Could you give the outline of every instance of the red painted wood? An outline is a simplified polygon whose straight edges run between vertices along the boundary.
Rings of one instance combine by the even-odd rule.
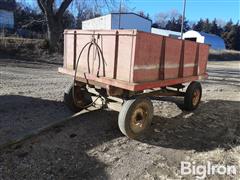
[[[173,79],[165,80],[161,80],[149,82],[139,83],[130,83],[123,81],[113,79],[104,77],[97,77],[93,75],[89,74],[85,74],[85,76],[83,77],[77,76],[77,80],[78,80],[82,82],[89,83],[93,85],[100,85],[101,87],[105,87],[108,85],[109,85],[113,86],[132,91],[141,91],[147,89],[155,88],[159,88],[173,85],[178,84],[189,82],[197,80],[201,80],[206,78],[209,76],[206,74],[204,74],[200,76],[193,76],[182,78]],[[60,73],[67,74],[72,76],[74,75],[74,71],[72,70],[68,70],[63,68],[59,68],[58,70]]]
[[[102,50],[104,56],[105,72],[101,61],[101,66],[99,74],[100,77],[96,77],[97,73],[99,60],[96,52],[96,47],[92,47],[89,51],[89,66],[87,62],[88,48],[86,48],[81,57],[77,68],[77,76],[80,81],[84,81],[84,74],[89,74],[88,68],[91,74],[86,77],[89,78],[94,82],[110,85],[129,90],[142,90],[146,88],[160,87],[177,84],[199,79],[199,78],[206,77],[206,68],[208,57],[209,46],[204,44],[199,44],[195,42],[188,41],[184,41],[184,47],[182,40],[175,39],[144,32],[140,32],[136,30],[118,30],[118,38],[116,38],[116,30],[99,30],[93,31],[79,30],[66,30],[64,34],[64,68],[60,72],[73,75],[73,70],[74,49],[76,50],[76,61],[83,46],[94,39]],[[74,33],[76,31],[76,42],[74,42]],[[116,54],[116,46],[118,50]],[[76,44],[75,48],[73,46]]]

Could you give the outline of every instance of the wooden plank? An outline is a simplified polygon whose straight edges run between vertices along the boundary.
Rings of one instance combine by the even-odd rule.
[[[166,38],[164,37],[163,36],[161,49],[160,54],[161,52],[160,57],[160,61],[159,65],[160,63],[159,74],[159,78],[160,80],[164,80],[165,70],[164,65],[165,67],[165,50]]]
[[[197,48],[195,58],[195,65],[193,75],[196,76],[198,75],[199,61],[199,50],[200,52],[199,44],[197,44]]]
[[[104,86],[109,85],[124,89],[132,91],[142,91],[142,90],[160,87],[172,86],[170,85],[180,84],[197,80],[205,79],[207,76],[207,74],[203,74],[198,76],[194,76],[182,78],[172,79],[156,81],[151,82],[139,83],[131,83],[114,79],[103,77],[97,77],[93,75],[89,74],[84,74],[84,77],[77,76],[77,80],[81,81],[82,82],[91,84],[95,85],[97,83],[102,87],[106,87]],[[73,76],[75,71],[62,68],[60,68],[57,70],[61,73],[71,75]]]
[[[183,39],[182,44],[181,51],[180,62],[179,67],[178,71],[179,69],[178,76],[179,78],[183,77],[184,71],[184,58],[185,46],[185,42]]]
[[[113,78],[116,79],[117,77],[117,70],[118,58],[119,44],[119,35],[118,31],[116,31],[115,44],[115,54],[114,61],[114,65],[113,70],[114,68],[113,73]]]
[[[74,38],[73,51],[73,68],[75,71],[76,67],[76,60],[77,56],[76,58],[77,54],[76,56],[77,42],[77,33],[78,32],[74,31]]]

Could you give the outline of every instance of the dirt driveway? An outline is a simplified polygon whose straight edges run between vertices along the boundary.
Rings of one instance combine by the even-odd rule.
[[[121,134],[117,126],[117,119],[118,113],[110,110],[96,110],[89,113],[84,113],[79,116],[24,142],[25,143],[0,150],[0,179],[132,179],[193,179],[193,175],[185,176],[180,176],[180,161],[196,162],[196,164],[206,164],[208,160],[214,163],[235,165],[240,168],[240,81],[239,62],[210,62],[208,66],[209,79],[203,82],[203,98],[200,106],[195,112],[186,112],[182,110],[182,99],[170,98],[162,98],[154,100],[155,115],[152,127],[146,135],[137,141],[128,139]],[[64,90],[71,78],[58,74],[56,65],[44,63],[33,63],[17,60],[8,60],[0,59],[0,140],[2,144],[34,131],[51,123],[55,123],[71,115],[62,102],[62,95]],[[239,172],[234,177],[217,175],[208,177],[212,179],[240,179]]]

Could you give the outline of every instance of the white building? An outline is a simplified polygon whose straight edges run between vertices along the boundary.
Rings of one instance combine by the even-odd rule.
[[[170,37],[177,38],[177,39],[181,37],[181,33],[179,32],[168,30],[156,28],[151,28],[151,32],[154,34],[163,35],[161,36],[166,36]]]
[[[216,35],[212,34],[205,33],[203,32],[199,32],[191,30],[183,34],[183,39],[188,40],[195,41],[201,43],[209,44],[211,49],[219,50],[226,49],[224,41],[222,38]]]
[[[0,29],[6,28],[13,29],[14,27],[14,13],[15,3],[12,1],[0,0]]]
[[[95,18],[88,20],[82,22],[82,29],[85,30],[101,30],[122,29],[137,29],[137,30],[151,33],[160,35],[174,38],[179,39],[181,38],[181,33],[179,32],[162,29],[154,28],[150,27],[152,26],[152,21],[137,14],[133,13],[112,13],[107,15]],[[222,50],[220,49],[225,49],[225,45],[224,40],[220,37],[216,35],[190,30],[183,34],[183,39],[188,40],[195,41],[201,43],[209,44],[211,49]]]
[[[105,29],[103,30],[118,29],[136,29],[140,31],[149,32],[151,32],[152,21],[137,14],[133,13],[112,13],[107,15],[95,18],[88,20],[82,22],[82,29],[85,30],[94,30],[94,29],[98,30]]]

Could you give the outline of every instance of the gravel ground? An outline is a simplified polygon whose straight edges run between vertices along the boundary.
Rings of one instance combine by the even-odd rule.
[[[72,80],[69,78],[57,73],[57,67],[51,64],[12,60],[8,59],[0,59],[0,70],[1,74],[0,79],[0,110],[1,116],[0,125],[1,129],[0,134],[0,142],[2,144],[30,132],[31,131],[36,129],[58,121],[69,116],[71,114],[65,107],[61,101],[65,86]]]
[[[153,100],[154,104],[155,115],[151,129],[142,137],[138,140],[131,140],[122,135],[119,130],[117,124],[118,113],[110,110],[94,110],[89,113],[84,113],[72,119],[19,144],[0,150],[0,179],[132,179],[195,179],[193,175],[185,176],[180,176],[180,161],[188,161],[205,164],[209,161],[214,163],[235,165],[240,168],[240,85],[239,62],[210,62],[208,66],[209,79],[202,82],[203,88],[203,98],[199,108],[193,112],[182,111],[182,98],[162,98]],[[65,87],[71,82],[71,78],[58,74],[56,65],[45,63],[29,62],[17,60],[0,59],[0,140],[2,144],[52,123],[58,122],[72,114],[63,104],[62,97]],[[240,179],[239,172],[234,177],[218,175],[208,176],[208,179]]]

